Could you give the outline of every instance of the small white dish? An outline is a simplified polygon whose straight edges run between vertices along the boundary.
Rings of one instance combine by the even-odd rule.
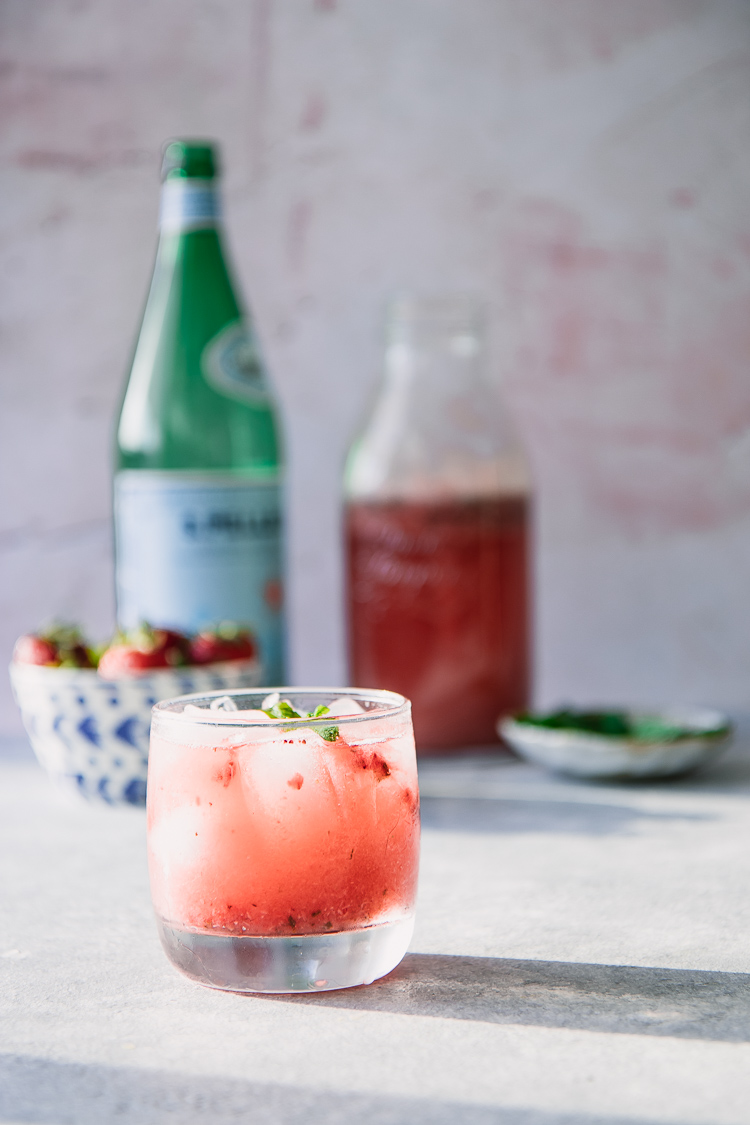
[[[579,778],[593,779],[622,779],[661,778],[685,773],[706,764],[725,750],[731,741],[733,730],[726,716],[717,711],[699,708],[676,707],[657,713],[649,712],[648,717],[689,729],[691,733],[678,739],[646,741],[625,736],[614,736],[576,730],[547,728],[518,721],[512,717],[502,718],[497,723],[498,733],[522,758],[555,772]],[[646,717],[646,712],[637,712],[637,717]]]

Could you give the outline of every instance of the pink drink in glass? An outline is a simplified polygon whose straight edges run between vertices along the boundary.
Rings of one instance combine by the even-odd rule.
[[[331,712],[317,719],[269,719],[260,709],[265,693],[250,692],[192,698],[158,705],[154,710],[148,780],[149,862],[153,900],[163,944],[171,960],[188,975],[207,984],[242,991],[291,991],[322,990],[370,982],[393,968],[404,955],[412,932],[419,849],[419,807],[415,753],[409,702],[390,692],[284,690],[280,693],[302,714],[327,705]]]

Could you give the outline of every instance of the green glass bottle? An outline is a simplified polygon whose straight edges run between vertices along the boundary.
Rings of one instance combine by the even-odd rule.
[[[277,415],[254,329],[239,299],[222,250],[216,150],[210,143],[177,140],[165,145],[159,240],[153,277],[117,425],[114,500],[117,612],[120,628],[129,629],[143,621],[191,633],[229,620],[251,629],[259,641],[265,683],[283,683],[281,455]]]

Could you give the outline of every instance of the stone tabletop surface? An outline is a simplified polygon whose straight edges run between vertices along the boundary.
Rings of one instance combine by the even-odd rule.
[[[704,772],[669,784],[595,785],[559,780],[500,754],[423,762],[420,769],[424,827],[418,921],[410,952],[394,974],[367,988],[301,997],[244,997],[205,989],[178,975],[167,962],[156,938],[147,885],[143,812],[69,803],[55,792],[26,750],[9,746],[0,763],[0,1122],[54,1125],[185,1123],[388,1123],[645,1125],[654,1122],[746,1125],[750,1120],[750,740],[741,738],[727,755]]]

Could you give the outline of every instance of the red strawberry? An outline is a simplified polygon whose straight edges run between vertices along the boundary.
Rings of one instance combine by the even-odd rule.
[[[19,638],[14,650],[14,662],[70,668],[93,668],[92,654],[78,625],[56,622],[35,634],[24,635]]]
[[[27,634],[19,637],[15,645],[13,653],[13,661],[17,663],[36,665],[59,666],[60,660],[56,645],[50,641],[38,636]]]
[[[202,632],[192,639],[189,650],[190,663],[203,665],[217,662],[250,659],[256,656],[256,647],[252,637],[248,631],[237,630],[234,636],[229,636],[218,633],[207,631]]]
[[[144,653],[130,645],[123,644],[109,646],[100,659],[98,669],[100,675],[111,680],[140,673],[150,668],[165,665],[158,659],[154,661],[154,654]]]
[[[118,635],[114,643],[110,645],[102,655],[99,662],[99,672],[106,680],[137,675],[150,669],[180,666],[187,663],[188,639],[181,634],[171,630],[153,629],[144,625],[129,633]]]

